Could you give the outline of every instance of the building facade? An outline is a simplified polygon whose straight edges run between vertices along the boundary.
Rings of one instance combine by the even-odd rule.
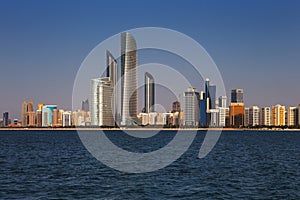
[[[283,106],[279,104],[278,104],[272,107],[272,124],[275,126],[285,126],[285,106]]]
[[[145,112],[147,113],[154,112],[155,98],[155,86],[154,79],[150,73],[146,72],[145,75],[145,86],[144,90],[145,102],[144,107],[145,105]]]
[[[112,88],[110,78],[107,77],[103,78],[91,79],[91,125],[96,126],[114,126],[115,124],[111,106],[112,106],[111,99],[111,98],[113,94],[113,86]]]
[[[137,49],[136,42],[134,38],[131,34],[127,32],[123,32],[121,35],[121,125],[133,125],[133,118],[137,118],[138,110],[137,82]]]
[[[191,127],[198,127],[200,118],[200,107],[199,103],[200,97],[198,91],[197,93],[195,88],[188,88],[187,92],[184,93],[184,126]]]
[[[269,107],[263,107],[265,108],[261,108],[260,113],[260,125],[265,126],[270,126],[272,125],[271,120],[271,108]]]
[[[260,108],[257,106],[253,106],[249,108],[249,126],[256,126],[260,125]]]

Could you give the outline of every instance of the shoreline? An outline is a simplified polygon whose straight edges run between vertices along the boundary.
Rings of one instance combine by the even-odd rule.
[[[183,130],[190,131],[210,131],[208,130],[215,131],[300,131],[300,129],[283,129],[279,128],[269,129],[264,128],[258,129],[252,128],[254,129],[248,128],[85,128],[81,127],[75,128],[66,128],[60,127],[54,128],[38,128],[30,127],[32,128],[20,127],[12,127],[8,128],[0,128],[0,132],[3,131],[78,131],[91,131],[95,130],[108,131],[118,131],[122,130],[137,131],[155,131],[159,130],[166,131],[170,130],[171,131],[185,131]]]

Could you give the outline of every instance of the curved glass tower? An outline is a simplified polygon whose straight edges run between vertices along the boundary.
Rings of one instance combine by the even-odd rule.
[[[154,112],[155,96],[155,86],[154,79],[150,73],[146,72],[145,75],[145,112],[147,113]]]
[[[137,118],[138,110],[137,82],[137,51],[136,42],[134,38],[131,34],[127,32],[123,32],[121,35],[121,125],[132,125],[132,119]]]

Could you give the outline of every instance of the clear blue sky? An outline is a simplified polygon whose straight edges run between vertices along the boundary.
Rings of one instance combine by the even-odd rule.
[[[82,61],[97,44],[109,37],[122,31],[138,27],[153,26],[169,28],[182,32],[198,41],[208,52],[217,64],[222,74],[227,91],[233,88],[245,88],[245,101],[248,106],[255,104],[260,106],[271,105],[278,103],[286,105],[297,105],[300,101],[300,89],[299,85],[300,69],[300,1],[294,0],[252,0],[246,1],[232,0],[182,1],[121,1],[59,1],[34,1],[0,0],[0,112],[9,111],[12,118],[20,116],[21,104],[22,100],[33,99],[35,103],[41,102],[52,104],[58,104],[60,108],[71,109],[73,80]]]

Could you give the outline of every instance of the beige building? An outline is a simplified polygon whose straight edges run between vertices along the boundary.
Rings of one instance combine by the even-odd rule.
[[[280,106],[282,105],[278,104],[277,105],[272,107],[272,125],[277,126],[285,126],[285,106]]]

